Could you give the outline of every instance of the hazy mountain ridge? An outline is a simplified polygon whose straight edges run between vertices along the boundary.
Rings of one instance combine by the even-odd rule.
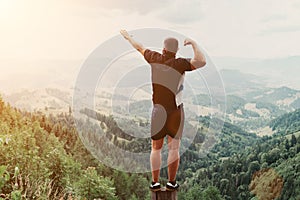
[[[214,63],[222,69],[233,69],[241,71],[245,73],[255,74],[256,75],[264,78],[267,86],[274,88],[285,86],[293,88],[300,90],[300,80],[298,74],[300,73],[299,68],[300,70],[300,56],[290,56],[288,57],[266,59],[246,58],[214,57]]]
[[[262,77],[251,74],[243,73],[237,70],[221,70],[221,72],[226,92],[226,117],[229,122],[239,125],[249,131],[264,135],[268,122],[284,113],[292,111],[300,107],[300,91],[285,86],[277,88],[273,88],[267,87],[265,81]],[[137,89],[122,87],[117,89],[103,88],[99,88],[95,93],[95,103],[97,111],[106,114],[118,113],[135,116],[136,121],[147,121],[151,106],[151,87],[146,87]],[[24,89],[7,95],[3,95],[4,100],[19,108],[31,111],[38,110],[49,113],[52,112],[68,112],[70,106],[72,106],[73,89],[49,88],[44,89],[28,90]],[[184,97],[187,119],[194,122],[194,118],[198,115],[209,116],[222,111],[217,107],[213,106],[225,103],[220,99],[212,99],[209,93],[202,93],[206,90],[199,88],[192,92],[188,87],[184,92]],[[198,74],[190,74],[187,78],[190,84],[196,85],[199,80]],[[82,90],[83,99],[88,98],[94,98],[92,95]],[[128,93],[133,91],[135,93],[128,99]],[[111,107],[112,101],[118,102]],[[267,134],[273,134],[268,128]],[[215,101],[213,105],[211,101]]]
[[[68,110],[71,105],[71,96],[70,91],[60,89],[50,88],[44,88],[46,89],[27,90],[29,89],[18,90],[20,91],[7,95],[3,94],[3,99],[11,104],[11,105],[20,109],[23,109],[27,111],[37,111],[52,112],[56,113],[59,112],[68,111]]]

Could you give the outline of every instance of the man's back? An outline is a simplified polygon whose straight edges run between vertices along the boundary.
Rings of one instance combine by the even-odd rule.
[[[192,71],[191,65],[188,59],[180,58],[176,58],[174,53],[166,52],[162,54],[151,50],[147,49],[144,54],[146,60],[151,66],[151,75],[153,91],[153,97],[152,99],[154,104],[159,104],[163,106],[167,110],[173,110],[177,108],[175,97],[177,92],[180,87],[180,81],[185,71]]]

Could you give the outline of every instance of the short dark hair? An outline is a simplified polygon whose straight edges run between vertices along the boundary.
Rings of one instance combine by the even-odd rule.
[[[170,38],[166,38],[164,41],[164,47],[167,51],[171,52],[176,53],[178,49],[178,40],[176,38],[168,37]]]

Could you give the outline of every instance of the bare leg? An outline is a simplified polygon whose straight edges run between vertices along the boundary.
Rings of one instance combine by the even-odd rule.
[[[176,180],[176,176],[179,165],[180,157],[179,155],[180,139],[173,139],[172,137],[168,136],[168,177],[169,181],[174,181]]]
[[[152,181],[154,182],[158,182],[159,180],[160,171],[161,163],[161,152],[164,140],[164,138],[157,140],[152,140],[152,148],[150,156],[150,159],[152,171]]]

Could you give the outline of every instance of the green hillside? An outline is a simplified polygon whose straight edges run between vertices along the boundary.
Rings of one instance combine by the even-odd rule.
[[[180,167],[177,178],[179,182],[183,183],[181,191],[179,194],[180,199],[201,199],[210,198],[206,196],[212,195],[214,199],[251,199],[255,196],[249,188],[250,183],[257,185],[261,185],[252,178],[254,173],[259,170],[269,169],[274,169],[278,176],[282,178],[283,186],[279,199],[297,199],[299,194],[298,190],[296,189],[299,184],[299,165],[296,161],[300,158],[300,149],[299,124],[299,110],[283,115],[271,121],[270,126],[279,133],[271,137],[266,137],[261,138],[253,134],[248,133],[239,127],[227,122],[225,122],[221,133],[213,133],[214,138],[217,142],[211,150],[205,157],[198,153],[204,140],[212,136],[208,135],[214,132],[213,124],[221,122],[214,121],[208,116],[202,117],[198,116],[199,126],[195,140],[186,152],[182,155]],[[167,169],[162,169],[162,177],[167,177]],[[136,151],[141,151],[142,146],[134,145]],[[269,106],[270,109],[275,109],[269,104],[260,106]],[[213,129],[208,132],[209,125]],[[292,169],[290,169],[289,163],[292,163]],[[136,140],[131,140],[133,145]],[[231,102],[235,102],[236,98]]]
[[[275,131],[278,134],[283,135],[293,133],[299,131],[300,131],[300,109],[298,109],[293,112],[285,114],[271,121],[270,126],[274,132]]]
[[[257,99],[261,101],[273,103],[284,98],[291,97],[295,95],[299,91],[286,87],[275,88],[272,92],[268,93],[266,93]]]
[[[36,113],[22,112],[3,102],[0,97],[0,199],[93,199],[98,198],[110,200],[119,199],[147,199],[149,194],[148,190],[149,174],[142,175],[128,174],[108,168],[99,163],[85,148],[82,144],[77,135],[73,120],[70,114],[62,113],[56,116],[51,115],[47,116],[41,113]]]
[[[300,182],[300,136],[298,131],[300,127],[299,120],[299,111],[295,111],[281,116],[272,122],[270,126],[272,126],[281,133],[270,137],[265,136],[261,138],[250,137],[240,129],[230,129],[237,131],[232,132],[223,130],[222,138],[213,149],[206,157],[195,159],[187,159],[192,156],[185,158],[184,163],[188,163],[181,172],[185,174],[185,183],[181,192],[181,199],[204,199],[197,194],[196,190],[203,191],[210,186],[217,188],[223,199],[254,199],[255,195],[251,192],[254,188],[249,188],[250,184],[259,187],[264,183],[258,182],[261,179],[253,179],[256,172],[261,170],[272,169],[283,182],[283,187],[279,191],[281,195],[276,199],[281,200],[296,200],[300,199],[300,192],[299,188]],[[226,152],[226,148],[219,147],[228,147],[227,157],[222,157],[222,153]],[[237,134],[238,134],[241,142],[233,141]],[[259,196],[272,196],[273,194],[265,192],[266,193]],[[276,180],[269,177],[271,183]],[[197,164],[197,168],[189,167]],[[289,135],[285,135],[286,130],[288,130]],[[248,143],[242,142],[247,140]]]
[[[97,198],[129,200],[138,199],[149,199],[148,185],[151,177],[150,173],[142,174],[133,174],[121,172],[104,166],[92,157],[79,140],[71,113],[62,113],[58,115],[51,115],[47,116],[39,112],[31,113],[18,110],[0,100],[0,199],[93,199]],[[273,182],[282,183],[282,188],[278,187],[273,195],[280,194],[279,200],[298,200],[300,196],[299,188],[300,182],[300,137],[299,110],[283,115],[273,120],[269,125],[277,133],[272,136],[259,137],[254,134],[248,133],[238,126],[225,122],[221,132],[215,132],[214,125],[221,122],[217,119],[213,120],[209,117],[198,116],[199,128],[194,141],[181,157],[181,162],[177,178],[181,186],[178,196],[179,200],[226,199],[244,199],[254,200],[256,196],[268,196],[268,190],[258,190],[268,183],[272,189]],[[138,152],[150,145],[148,139],[142,142],[131,137],[118,126],[112,116],[101,115],[85,109],[86,114],[94,117],[99,120],[100,125],[107,128],[106,136],[111,138],[115,145]],[[210,139],[213,135],[216,143],[207,155],[198,154],[205,139]],[[161,173],[161,177],[167,177],[167,169],[163,168]],[[161,182],[165,183],[166,179],[162,178]]]

